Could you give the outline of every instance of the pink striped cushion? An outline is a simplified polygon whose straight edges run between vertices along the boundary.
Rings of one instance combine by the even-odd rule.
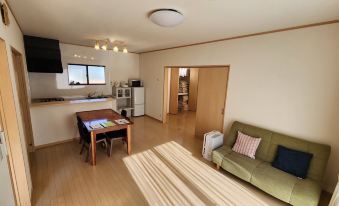
[[[243,132],[238,131],[238,136],[234,145],[232,149],[233,151],[247,156],[253,159],[255,159],[255,154],[258,147],[260,143],[261,139],[262,138],[255,138],[242,133]]]

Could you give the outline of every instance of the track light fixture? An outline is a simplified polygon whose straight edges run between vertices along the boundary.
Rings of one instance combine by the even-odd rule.
[[[113,50],[115,52],[119,52],[119,51],[123,53],[128,53],[128,50],[125,46],[121,51],[118,46],[118,45],[123,46],[125,45],[124,42],[120,41],[114,41],[112,42],[107,39],[108,40],[98,40],[95,42],[94,49],[99,50],[101,49],[105,51],[109,50],[109,46],[110,44],[113,45],[112,51]],[[99,43],[102,42],[103,42],[103,44]]]
[[[108,42],[106,40],[105,42],[101,47],[102,49],[106,51],[108,48]]]

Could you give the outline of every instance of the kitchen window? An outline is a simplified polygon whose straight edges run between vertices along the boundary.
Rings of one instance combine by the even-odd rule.
[[[104,85],[106,84],[105,75],[105,66],[92,65],[68,64],[69,85]]]

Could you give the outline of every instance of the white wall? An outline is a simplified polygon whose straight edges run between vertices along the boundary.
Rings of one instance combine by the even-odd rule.
[[[26,145],[24,134],[20,109],[17,92],[16,81],[15,76],[12,56],[11,49],[12,47],[22,54],[25,62],[25,56],[23,40],[23,36],[21,31],[11,12],[9,11],[10,26],[4,26],[1,20],[0,25],[0,38],[4,40],[6,44],[7,50],[8,62],[12,81],[12,85],[14,92],[14,97],[17,114],[20,136],[23,152],[26,172],[28,183],[29,189],[32,193],[32,184],[30,171]],[[0,0],[1,3],[4,3],[4,0]],[[25,69],[27,64],[24,63]],[[27,75],[25,79],[28,79]]]
[[[104,94],[111,94],[111,88],[110,81],[126,81],[130,78],[139,78],[139,55],[131,53],[126,54],[122,53],[117,53],[110,51],[95,50],[94,48],[64,44],[60,44],[63,67],[64,70],[62,74],[34,73],[29,73],[31,93],[32,98],[58,97],[63,96],[86,95],[90,92],[96,91],[100,93],[104,91]],[[68,85],[68,75],[67,66],[69,63],[78,64],[105,65],[107,69],[106,72],[106,85],[72,86]],[[88,57],[87,59],[79,58],[75,58],[74,54]],[[94,56],[94,60],[89,59]]]
[[[158,119],[162,119],[163,78],[164,66],[224,65],[230,65],[230,71],[228,93],[226,104],[225,127],[226,132],[234,120],[242,121],[312,141],[331,145],[332,149],[324,184],[325,190],[332,191],[336,182],[336,176],[339,172],[339,78],[339,24],[334,24],[251,37],[188,47],[141,54],[140,59],[140,73],[146,89],[146,114]]]

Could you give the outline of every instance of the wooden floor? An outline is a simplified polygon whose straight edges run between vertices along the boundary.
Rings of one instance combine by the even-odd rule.
[[[148,205],[145,199],[130,175],[122,160],[127,155],[125,147],[118,139],[115,143],[112,156],[108,158],[103,149],[98,148],[97,164],[94,168],[84,161],[84,157],[79,155],[80,145],[76,142],[66,143],[38,150],[31,154],[31,161],[33,184],[33,205],[41,206],[58,205],[86,206],[136,205]],[[195,114],[191,112],[187,112],[176,115],[169,116],[168,124],[163,124],[149,117],[139,117],[134,119],[135,124],[132,129],[132,153],[137,153],[151,148],[157,145],[173,140],[190,150],[194,155],[212,166],[213,164],[202,159],[201,157],[202,139],[194,138],[194,128]],[[270,205],[286,205],[265,193],[221,170],[226,175],[236,180],[254,193]],[[322,198],[322,205],[328,205],[328,198]]]

